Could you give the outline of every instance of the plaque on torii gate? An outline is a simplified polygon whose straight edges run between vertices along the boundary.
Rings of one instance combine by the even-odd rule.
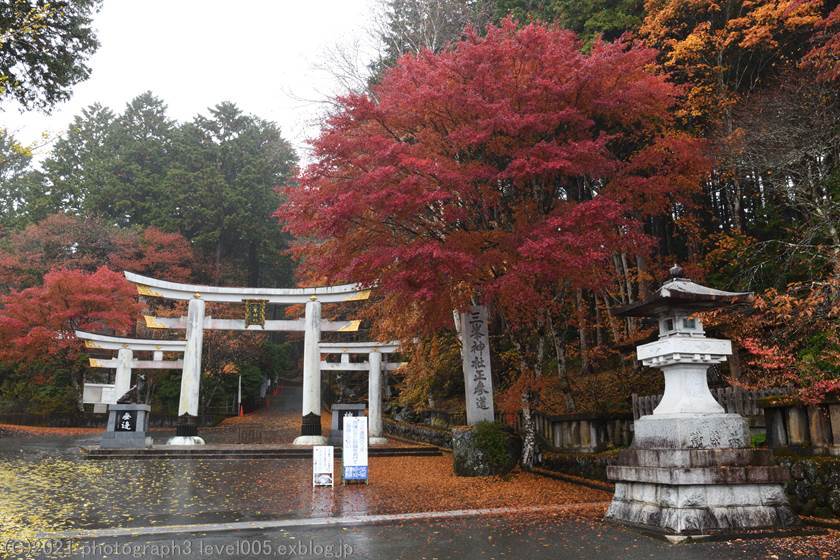
[[[133,369],[182,369],[183,360],[163,360],[163,352],[184,353],[187,341],[179,340],[162,340],[129,338],[104,335],[77,330],[74,335],[84,342],[85,347],[89,349],[118,350],[117,357],[109,359],[89,358],[91,368],[112,368],[116,370],[114,384],[99,384],[85,383],[83,393],[83,402],[90,404],[114,404],[131,389],[131,375]],[[144,351],[153,352],[154,360],[136,360],[132,354],[136,351]]]
[[[341,354],[341,362],[334,362],[320,361],[320,367],[321,371],[368,371],[368,406],[369,440],[370,445],[388,443],[382,434],[382,371],[395,370],[404,365],[403,363],[383,362],[382,355],[399,352],[400,346],[398,341],[389,342],[357,342],[335,343],[321,343],[319,347],[322,354]],[[368,354],[368,362],[350,362],[349,358],[350,354]]]
[[[288,330],[304,330],[303,392],[301,434],[293,443],[300,445],[322,445],[326,441],[321,434],[320,415],[321,408],[320,387],[320,358],[318,346],[322,329],[321,304],[359,301],[368,299],[371,291],[358,284],[350,284],[324,287],[294,288],[221,287],[178,283],[160,280],[125,271],[125,277],[137,286],[138,293],[142,296],[188,301],[188,315],[183,321],[187,342],[184,363],[178,416],[186,416],[184,426],[178,428],[185,434],[195,435],[195,422],[198,412],[203,330],[209,328],[240,330],[285,330],[281,327],[294,327]],[[253,314],[250,306],[268,304],[305,304],[305,316],[302,324],[298,321],[268,321]],[[244,303],[248,312],[246,318],[240,321],[205,318],[205,304],[207,302]],[[339,331],[351,331],[358,328],[358,322],[325,322],[327,327]],[[181,328],[181,318],[175,318],[179,326],[168,327],[166,318],[152,318],[164,328]]]

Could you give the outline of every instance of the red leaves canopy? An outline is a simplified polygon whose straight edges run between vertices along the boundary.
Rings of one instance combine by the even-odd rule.
[[[38,361],[66,350],[77,348],[79,344],[72,331],[78,329],[101,332],[110,329],[123,333],[133,326],[141,307],[137,301],[135,288],[121,274],[102,267],[93,273],[71,270],[52,271],[45,275],[41,286],[29,288],[0,298],[0,360],[21,361]]]
[[[119,229],[92,218],[83,218],[62,214],[54,214],[15,233],[0,242],[0,285],[4,287],[24,288],[38,284],[49,270],[70,269],[93,272],[104,264],[117,271],[128,270],[152,276],[161,276],[174,280],[186,280],[190,277],[193,259],[192,250],[188,241],[178,233],[167,233],[152,227],[143,230]]]
[[[425,306],[430,325],[451,320],[450,312],[472,296],[510,308],[539,305],[546,287],[561,281],[589,287],[600,279],[604,261],[615,250],[640,250],[644,243],[634,219],[668,210],[674,197],[695,188],[706,166],[698,141],[669,131],[669,111],[678,89],[651,71],[656,51],[624,42],[596,44],[590,54],[583,54],[574,33],[536,24],[519,29],[508,20],[482,37],[472,35],[447,52],[403,57],[374,90],[373,98],[361,95],[345,96],[314,145],[315,161],[300,175],[298,187],[286,189],[287,203],[277,211],[291,233],[303,240],[296,249],[310,275],[332,282],[353,280],[377,285],[387,293]]]

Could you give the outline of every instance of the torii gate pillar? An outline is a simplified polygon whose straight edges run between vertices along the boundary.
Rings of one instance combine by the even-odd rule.
[[[176,429],[176,436],[168,441],[168,445],[204,445],[204,440],[197,436],[197,420],[199,408],[199,397],[201,374],[201,363],[203,340],[203,327],[205,312],[205,302],[197,296],[189,300],[188,309],[188,319],[186,331],[187,342],[184,354],[178,415],[180,419],[179,424]]]
[[[382,354],[379,352],[371,352],[369,355],[369,375],[368,379],[369,383],[368,391],[369,427],[369,444],[383,444],[387,443],[387,439],[382,436],[383,423],[382,420]]]
[[[178,417],[185,415],[198,417],[202,351],[203,341],[203,323],[205,311],[205,302],[197,297],[189,301],[188,308],[188,323],[186,331],[187,344],[184,355],[183,371],[181,384]]]
[[[310,301],[306,303],[305,314],[302,401],[302,412],[301,435],[294,440],[294,445],[326,445],[326,439],[321,434],[321,390],[320,367],[320,351],[319,347],[321,330],[321,304],[313,295]]]
[[[118,351],[117,359],[118,363],[116,370],[114,384],[114,393],[116,400],[121,398],[131,389],[131,378],[133,354],[132,350],[123,348]]]

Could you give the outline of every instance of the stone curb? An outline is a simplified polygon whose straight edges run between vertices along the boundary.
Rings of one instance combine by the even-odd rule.
[[[396,514],[362,515],[339,517],[331,517],[216,523],[137,527],[124,527],[97,529],[79,529],[37,534],[38,539],[84,539],[170,535],[200,533],[216,533],[221,532],[312,527],[349,526],[368,525],[393,522],[496,516],[510,514],[564,512],[571,512],[594,505],[608,505],[609,501],[598,501],[546,506],[512,507],[436,511]]]
[[[615,488],[615,484],[611,483],[570,474],[541,467],[535,467],[527,471],[534,474],[567,482],[594,489],[601,490],[613,493]]]

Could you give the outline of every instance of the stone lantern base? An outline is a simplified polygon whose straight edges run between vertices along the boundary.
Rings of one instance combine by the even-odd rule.
[[[789,506],[782,485],[790,477],[783,467],[773,465],[771,451],[749,448],[747,421],[737,415],[727,414],[683,415],[679,420],[661,415],[644,416],[636,422],[637,434],[632,447],[620,452],[617,464],[608,468],[608,477],[616,482],[615,494],[607,515],[608,519],[663,533],[677,535],[702,535],[740,529],[779,528],[795,525],[798,521]]]

